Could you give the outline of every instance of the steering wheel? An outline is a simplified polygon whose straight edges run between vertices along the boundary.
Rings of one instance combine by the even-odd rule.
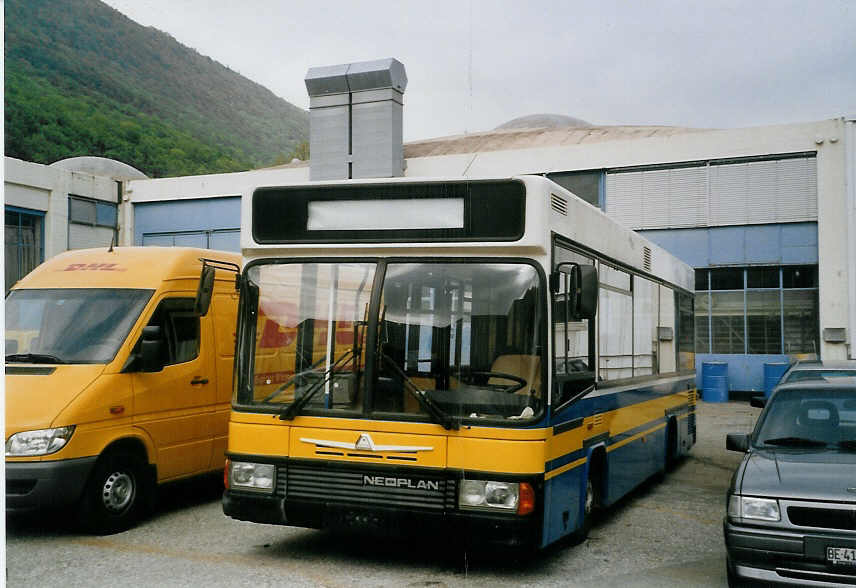
[[[471,375],[486,376],[489,378],[499,378],[513,381],[515,383],[500,389],[501,392],[514,393],[522,389],[527,385],[527,381],[523,378],[516,375],[501,372],[483,371],[471,372]]]

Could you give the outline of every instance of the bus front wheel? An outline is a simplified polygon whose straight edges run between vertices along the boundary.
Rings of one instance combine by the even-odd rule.
[[[572,542],[576,544],[584,541],[587,537],[592,526],[593,522],[599,502],[597,481],[595,476],[592,471],[589,475],[586,482],[581,525],[578,528],[572,535]]]

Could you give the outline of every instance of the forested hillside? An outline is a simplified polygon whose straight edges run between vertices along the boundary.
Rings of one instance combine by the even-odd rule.
[[[183,45],[165,33],[139,25],[98,0],[5,0],[5,155],[48,164],[63,158],[85,155],[110,157],[127,163],[154,177],[233,171],[287,162],[295,149],[308,139],[308,114],[237,73]]]

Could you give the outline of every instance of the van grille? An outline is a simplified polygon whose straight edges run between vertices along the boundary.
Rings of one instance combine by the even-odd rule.
[[[456,502],[456,482],[439,476],[417,472],[409,472],[362,468],[332,468],[290,464],[277,468],[277,495],[291,499],[321,501],[331,503],[357,503],[365,505],[392,506],[441,511],[454,509]],[[369,484],[366,479],[375,481],[376,485]]]

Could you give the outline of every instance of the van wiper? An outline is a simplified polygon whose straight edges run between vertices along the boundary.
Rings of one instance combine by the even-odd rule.
[[[28,353],[19,353],[4,356],[7,363],[15,363],[19,362],[24,363],[35,363],[58,364],[65,364],[65,361],[56,356],[48,354]]]
[[[321,388],[327,383],[334,372],[343,362],[353,354],[353,350],[350,349],[345,352],[324,372],[319,380],[308,388],[300,398],[295,400],[279,414],[279,420],[292,420],[298,413]]]
[[[431,398],[411,380],[399,366],[395,364],[394,360],[385,354],[382,354],[383,359],[387,361],[389,366],[402,378],[406,388],[416,399],[421,406],[440,424],[447,430],[453,429],[458,431],[460,423],[437,406]]]
[[[784,437],[769,439],[763,441],[764,444],[785,446],[794,447],[816,447],[827,446],[826,442],[814,439],[792,436],[788,437]]]

